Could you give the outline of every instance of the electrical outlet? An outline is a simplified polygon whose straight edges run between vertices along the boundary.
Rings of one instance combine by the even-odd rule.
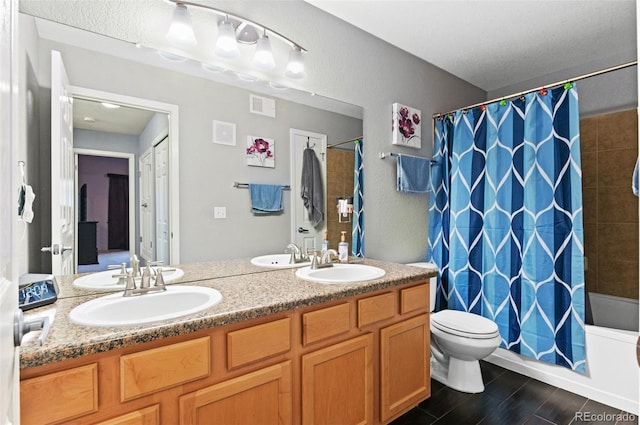
[[[214,207],[214,218],[217,219],[222,219],[226,218],[226,207]]]

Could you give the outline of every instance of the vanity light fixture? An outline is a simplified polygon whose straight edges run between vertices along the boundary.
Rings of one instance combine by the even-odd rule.
[[[265,26],[250,20],[210,6],[189,1],[175,0],[164,0],[168,3],[175,5],[173,16],[166,38],[172,43],[183,48],[194,47],[197,43],[188,8],[194,8],[206,10],[215,13],[221,17],[218,23],[218,32],[214,51],[216,55],[224,59],[230,60],[238,58],[241,54],[238,43],[257,45],[251,62],[256,69],[263,71],[270,71],[276,68],[276,63],[270,40],[275,37],[291,47],[285,75],[290,78],[297,79],[304,78],[306,74],[304,64],[303,53],[307,51],[297,43],[273,30]]]
[[[270,41],[266,33],[257,40],[256,50],[253,59],[253,63],[255,67],[261,70],[270,70],[274,69],[276,65],[272,50]]]
[[[305,71],[304,60],[302,54],[301,48],[298,46],[294,46],[294,48],[290,51],[288,64],[287,63],[285,75],[290,78],[298,79],[302,78],[306,75]]]
[[[218,25],[218,35],[214,51],[216,55],[225,59],[234,59],[240,56],[240,52],[238,46],[234,27],[228,17],[227,15]]]
[[[182,47],[192,47],[198,44],[195,36],[194,31],[192,26],[191,17],[185,5],[181,3],[177,3],[175,8],[170,26],[166,36],[167,40]]]

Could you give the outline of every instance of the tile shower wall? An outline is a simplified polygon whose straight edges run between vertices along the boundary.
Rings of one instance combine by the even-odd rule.
[[[638,155],[638,120],[636,109],[580,119],[583,187],[585,255],[587,259],[585,276],[588,291],[628,298],[638,299],[638,198],[633,195],[631,187],[632,177],[636,159]]]
[[[352,197],[354,188],[354,161],[355,159],[353,151],[334,149],[327,149],[327,198],[326,202],[327,208],[327,226],[330,248],[337,250],[337,246],[340,241],[340,231],[346,231],[349,244],[349,253],[351,253],[351,245],[352,223],[338,223],[337,198]]]

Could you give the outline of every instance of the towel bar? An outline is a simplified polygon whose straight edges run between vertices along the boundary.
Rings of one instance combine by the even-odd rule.
[[[384,159],[387,157],[398,157],[399,155],[399,154],[392,152],[379,152],[379,157],[380,159]],[[438,164],[438,161],[432,159],[430,162],[432,164]]]
[[[249,186],[249,184],[248,183],[244,183],[234,182],[233,185],[234,188],[248,188]],[[290,185],[282,185],[282,189],[285,190],[290,190]]]

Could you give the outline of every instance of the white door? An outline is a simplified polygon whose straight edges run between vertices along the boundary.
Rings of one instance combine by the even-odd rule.
[[[75,274],[74,261],[72,249],[75,245],[75,177],[73,145],[73,101],[68,77],[60,53],[52,50],[51,121],[51,246],[42,249],[52,252],[52,274],[57,275]]]
[[[319,251],[321,247],[323,232],[326,227],[326,209],[327,205],[326,192],[326,162],[325,157],[327,141],[327,135],[294,129],[290,129],[291,157],[291,183],[292,221],[291,240],[299,246],[306,252],[310,250]],[[324,209],[324,214],[325,218],[315,228],[310,220],[300,194],[301,175],[303,162],[303,152],[308,147],[314,150],[322,168],[322,178],[325,204]]]
[[[169,249],[170,244],[169,223],[169,204],[168,200],[169,190],[169,163],[168,138],[164,138],[160,143],[155,146],[155,185],[156,241],[156,260],[161,261],[165,264],[169,264],[170,260]]]
[[[17,0],[0,0],[0,179],[0,423],[19,424],[19,350],[14,346],[13,333],[14,314],[18,309],[18,289],[16,271],[14,233],[17,220],[15,207],[18,192],[15,182],[20,181],[14,177],[18,169],[16,154],[18,128],[17,95],[15,88],[17,84],[17,56],[13,54],[17,39],[18,4]]]
[[[147,261],[155,261],[154,220],[154,179],[153,150],[150,149],[142,155],[139,161],[139,181],[140,203],[139,207],[140,223],[140,256]]]

